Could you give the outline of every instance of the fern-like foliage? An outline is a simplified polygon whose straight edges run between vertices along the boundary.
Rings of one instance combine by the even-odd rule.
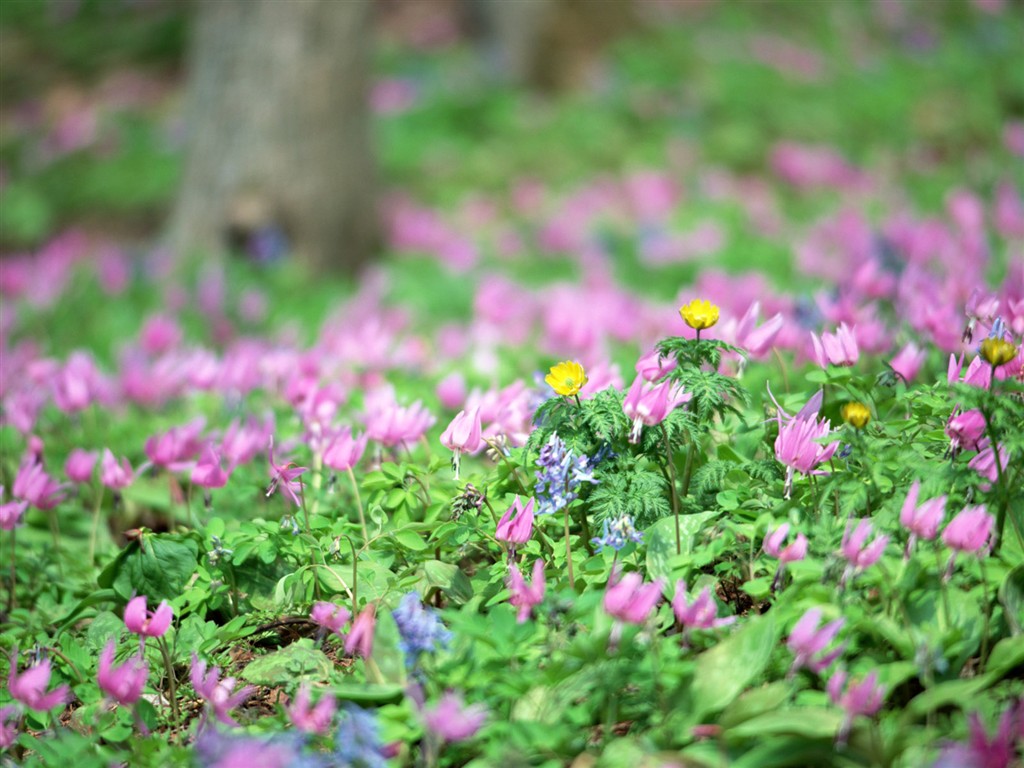
[[[616,471],[604,473],[601,485],[595,487],[588,499],[589,510],[598,528],[605,519],[615,519],[625,515],[632,516],[636,528],[645,528],[659,519],[670,514],[669,491],[666,481],[660,473],[652,471],[631,462],[618,464]]]
[[[629,427],[629,421],[624,414],[622,406],[623,394],[612,387],[578,403],[573,400],[563,397],[554,397],[545,402],[537,411],[534,418],[536,428],[529,438],[526,446],[537,453],[555,432],[578,455],[592,455],[606,444],[617,449],[625,440]]]

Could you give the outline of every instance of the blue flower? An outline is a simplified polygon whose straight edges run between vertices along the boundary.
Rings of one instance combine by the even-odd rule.
[[[602,536],[593,538],[591,542],[600,551],[607,547],[619,552],[629,541],[639,544],[643,542],[643,533],[635,528],[632,517],[628,515],[623,515],[611,522],[606,518],[603,523]]]
[[[406,656],[407,666],[413,666],[419,654],[436,650],[437,646],[446,646],[452,637],[435,612],[424,607],[418,592],[410,592],[401,599],[398,607],[392,612],[401,636],[400,646]]]
[[[547,443],[541,450],[537,462],[539,469],[536,473],[535,497],[538,503],[537,514],[552,514],[562,510],[577,498],[581,484],[585,482],[595,484],[599,482],[593,475],[597,461],[592,461],[586,456],[576,456],[556,434],[552,434]]]
[[[340,765],[362,768],[386,768],[387,760],[380,742],[378,725],[374,713],[363,709],[353,704],[349,704],[344,708],[335,739],[334,755]]]

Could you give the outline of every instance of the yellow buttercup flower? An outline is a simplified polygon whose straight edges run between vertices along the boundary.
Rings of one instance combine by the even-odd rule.
[[[998,367],[1013,360],[1017,354],[1017,348],[1012,343],[1000,338],[986,338],[981,342],[980,349],[981,356],[993,366]]]
[[[719,307],[706,300],[696,299],[678,309],[679,313],[688,326],[698,331],[709,328],[715,325],[719,318]]]
[[[857,429],[861,429],[871,420],[871,414],[869,408],[861,402],[849,402],[842,406],[841,412],[843,419]]]
[[[558,395],[569,396],[577,395],[581,389],[588,381],[583,366],[574,361],[563,361],[551,367],[549,373],[544,380],[551,386]]]

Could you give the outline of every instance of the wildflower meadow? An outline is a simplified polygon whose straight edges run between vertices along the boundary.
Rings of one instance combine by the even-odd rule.
[[[384,255],[357,276],[323,276],[289,257],[269,234],[224,260],[177,251],[158,240],[151,219],[168,205],[180,175],[182,120],[170,58],[181,46],[182,7],[156,3],[26,3],[0,17],[48,67],[79,67],[86,40],[104,39],[125,70],[103,62],[72,108],[5,103],[0,138],[0,563],[0,766],[388,767],[763,768],[778,766],[1009,768],[1020,765],[1024,723],[1024,9],[1019,2],[643,3],[653,24],[615,44],[593,91],[544,101],[515,88],[474,81],[478,53],[452,32],[392,29],[374,58],[373,121],[383,180]]]

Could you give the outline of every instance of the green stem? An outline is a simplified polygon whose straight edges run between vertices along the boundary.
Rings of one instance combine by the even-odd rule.
[[[99,491],[93,511],[92,526],[90,539],[89,558],[90,565],[94,564],[94,558],[96,549],[96,545],[101,507],[105,492],[104,486],[100,483]]]
[[[666,427],[662,421],[661,427],[666,455],[666,459],[669,475],[670,493],[673,513],[675,521],[675,534],[677,555],[681,555],[681,527],[679,501],[676,486],[676,476],[674,459]],[[686,469],[686,485],[688,488],[692,459],[692,439],[688,451]]]
[[[570,522],[568,506],[564,508],[564,530],[566,549],[567,566],[570,588],[575,591],[575,586],[570,539]]]
[[[979,564],[981,575],[984,609],[984,619],[980,653],[979,672],[983,671],[986,666],[988,655],[990,619],[992,611],[992,607],[988,594],[988,586],[986,576],[986,570],[983,556],[979,556]]]
[[[61,541],[59,525],[57,518],[57,513],[55,508],[47,511],[47,515],[53,540],[58,572],[63,582],[63,568],[61,554]]]
[[[351,590],[352,594],[352,613],[354,617],[357,613],[358,609],[357,597],[358,593],[358,559],[356,547],[351,537],[343,533],[344,538],[349,542],[353,560],[353,564],[352,568],[353,574],[353,581]]]
[[[353,490],[356,501],[359,518],[365,543],[369,541],[368,529],[366,523],[364,509],[362,504],[358,486],[353,470],[350,466],[347,471]]]
[[[1003,470],[1000,457],[999,446],[992,425],[992,420],[987,409],[982,407],[982,413],[986,426],[986,433],[989,439],[989,446],[992,451],[997,473],[997,483],[999,490],[999,507],[997,511],[995,539],[992,550],[992,554],[998,554],[1003,538],[1008,508],[1008,497],[1007,490],[1003,477]],[[991,384],[995,382],[995,366],[992,367]]]
[[[173,664],[168,647],[164,638],[162,637],[156,639],[163,660],[168,683],[168,692],[170,701],[172,716],[172,726],[176,726],[179,721],[179,715],[178,704],[176,694],[177,687]]]
[[[16,606],[16,602],[15,591],[17,579],[16,558],[16,529],[10,530],[11,538],[10,579],[10,590],[7,603],[7,613],[10,614]]]
[[[313,454],[312,471],[312,476],[311,487],[314,493],[314,497],[312,503],[311,516],[315,518],[319,511],[320,497],[320,491],[322,487],[323,473],[323,461],[321,452],[317,452]]]

